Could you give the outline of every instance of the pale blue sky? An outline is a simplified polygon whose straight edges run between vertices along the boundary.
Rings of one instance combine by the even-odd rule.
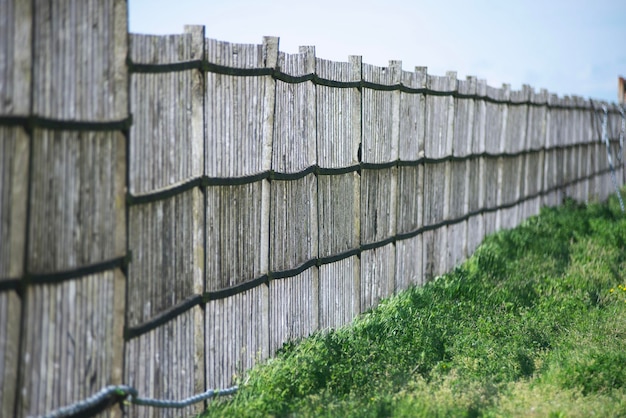
[[[280,36],[280,50],[290,53],[296,53],[299,45],[315,45],[317,57],[346,62],[348,55],[363,55],[363,62],[381,66],[387,65],[389,60],[403,60],[403,69],[411,71],[416,66],[427,66],[430,74],[444,75],[447,70],[457,71],[459,79],[473,74],[495,87],[508,82],[515,90],[527,83],[536,89],[545,88],[560,95],[575,95],[612,102],[617,101],[617,75],[626,75],[626,0],[384,0],[309,0],[269,0],[263,1],[241,0],[129,0],[129,29],[135,33],[164,34],[181,33],[185,24],[205,24],[207,37],[238,43],[261,43],[263,35]]]

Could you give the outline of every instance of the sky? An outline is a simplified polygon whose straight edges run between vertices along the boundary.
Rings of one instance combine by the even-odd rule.
[[[185,23],[205,25],[206,37],[237,43],[262,43],[262,36],[280,36],[280,51],[296,53],[300,45],[315,45],[317,57],[338,61],[347,61],[349,55],[362,55],[364,63],[387,67],[389,60],[402,60],[403,70],[412,71],[417,66],[427,66],[429,74],[441,76],[448,71],[456,71],[459,79],[473,75],[495,87],[507,83],[516,91],[525,83],[538,90],[544,88],[560,96],[573,95],[610,102],[617,102],[617,79],[619,75],[626,76],[626,0],[335,0],[204,0],[129,0],[129,30],[133,33],[158,34],[182,34]]]

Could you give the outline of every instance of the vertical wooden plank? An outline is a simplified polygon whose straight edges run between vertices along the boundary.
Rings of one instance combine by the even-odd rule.
[[[474,214],[468,220],[468,227],[467,232],[468,240],[467,247],[468,253],[472,253],[482,241],[485,235],[484,224],[484,215],[478,212],[485,208],[485,196],[486,182],[484,177],[486,170],[486,159],[481,156],[485,152],[486,108],[486,101],[483,99],[477,99],[474,108],[474,121],[472,127],[472,139],[471,148],[472,152],[478,158],[471,160],[468,171],[468,212]],[[476,96],[485,98],[487,85],[485,80],[476,80]]]
[[[400,92],[399,140],[398,153],[399,159],[405,161],[414,161],[424,156],[425,113],[425,105],[426,99],[423,94]],[[427,71],[426,67],[415,67],[415,71],[411,72],[406,71],[402,71],[401,76],[402,84],[407,87],[417,89],[426,87]]]
[[[318,232],[317,219],[317,178],[311,174],[300,179],[285,181],[272,181],[270,189],[270,271],[281,271],[295,268],[317,257],[318,249],[317,236]],[[314,165],[316,161],[316,98],[315,87],[312,82],[293,84],[276,81],[276,104],[273,134],[272,168],[275,172],[286,173],[296,173]],[[278,64],[282,71],[293,76],[315,73],[315,52],[313,47],[301,47],[299,54],[279,53]]]
[[[263,285],[241,293],[219,300],[209,301],[206,306],[206,385],[210,388],[223,388],[232,385],[236,376],[240,376],[257,362],[266,359],[269,354],[269,340],[268,287]]]
[[[275,272],[297,268],[306,262],[318,257],[317,192],[317,179],[312,173],[300,179],[287,181],[271,181],[270,219],[270,256],[269,267],[270,271]]]
[[[361,259],[360,312],[365,312],[374,307],[379,303],[381,299],[391,296],[395,291],[395,282],[394,278],[396,273],[395,258],[396,251],[393,243],[380,247],[362,252]]]
[[[202,294],[204,287],[204,229],[204,197],[199,189],[193,189],[184,193],[162,200],[146,204],[131,206],[129,210],[129,246],[133,254],[133,259],[128,268],[128,287],[127,326],[138,326],[180,303],[194,294]]]
[[[320,266],[319,271],[319,329],[337,328],[349,323],[360,313],[361,303],[361,286],[360,261],[357,256],[352,256],[338,261]]]
[[[140,194],[168,188],[201,176],[203,172],[203,150],[204,144],[203,129],[203,74],[197,70],[160,73],[133,73],[131,77],[131,111],[133,115],[133,124],[130,131],[131,136],[129,162],[129,188],[131,193]],[[169,64],[202,59],[204,52],[204,26],[186,26],[184,34],[160,36],[130,34],[130,56],[134,64]]]
[[[423,285],[425,282],[423,268],[423,235],[420,234],[410,238],[396,241],[396,258],[395,287],[396,291],[401,291],[413,286]]]
[[[21,361],[20,416],[38,415],[86,398],[109,384],[121,384],[122,376],[123,328],[123,317],[125,294],[125,278],[119,270],[85,276],[80,279],[57,284],[32,286],[27,289],[25,313],[25,322],[28,326],[23,334]],[[111,409],[105,415],[116,416],[119,410]]]
[[[324,86],[316,86],[317,123],[317,151],[318,165],[323,168],[341,168],[353,166],[360,162],[358,153],[361,142],[361,91],[356,88],[336,88]],[[360,175],[356,172],[342,174],[324,175],[318,176],[319,258],[330,257],[358,248],[360,243]],[[320,329],[335,328],[348,323],[360,312],[360,269],[358,257],[354,256],[337,261],[319,267],[319,316],[318,325]],[[350,56],[348,62],[337,62],[316,58],[316,73],[321,78],[335,81],[352,82],[360,82],[362,75],[362,58],[358,56]]]
[[[2,39],[0,54],[0,108],[0,115],[27,115],[30,111],[31,76],[32,54],[31,48],[32,40],[32,3],[16,0],[5,0],[0,5],[0,39]]]
[[[204,316],[201,307],[194,307],[159,327],[127,342],[125,351],[126,363],[124,383],[134,387],[142,397],[180,400],[204,391]],[[128,405],[128,415],[134,417],[169,417],[190,416],[200,413],[204,407],[201,402],[183,409],[166,409],[133,405]]]
[[[319,328],[318,324],[320,303],[319,296],[318,269],[313,267],[296,276],[272,281],[269,286],[269,335],[270,356],[274,354],[284,343],[306,337]]]
[[[21,301],[17,293],[10,291],[0,292],[0,415],[8,417],[13,416],[16,396],[18,392],[18,377],[19,349],[20,329]]]
[[[12,278],[19,278],[23,275],[27,208],[29,138],[22,128],[0,127],[0,243],[0,281]]]
[[[276,84],[275,114],[274,119],[272,161],[272,169],[277,172],[286,173],[296,173],[316,164],[316,86],[310,81],[294,84],[277,80]],[[280,52],[278,60],[278,65],[281,71],[292,76],[299,76],[315,73],[315,48],[302,46],[299,54],[288,54]]]

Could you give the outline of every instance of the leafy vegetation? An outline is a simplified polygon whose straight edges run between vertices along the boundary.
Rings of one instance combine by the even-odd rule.
[[[233,398],[211,402],[204,416],[352,416],[356,417],[417,416],[626,416],[626,220],[614,198],[606,204],[581,205],[569,201],[561,208],[547,208],[515,229],[498,233],[487,238],[470,259],[451,273],[383,301],[377,308],[357,318],[350,326],[318,333],[301,341],[286,344],[276,357],[254,368],[239,382],[240,390]]]

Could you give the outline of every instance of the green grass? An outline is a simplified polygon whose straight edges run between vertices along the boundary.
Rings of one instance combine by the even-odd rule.
[[[563,207],[546,209],[517,228],[489,236],[471,258],[456,270],[421,287],[411,289],[384,301],[375,309],[357,318],[350,326],[316,334],[302,341],[286,344],[275,358],[257,366],[239,380],[240,391],[231,399],[213,401],[203,416],[351,416],[355,417],[520,416],[555,417],[626,416],[626,220],[614,198],[606,204],[579,205],[569,201]]]

